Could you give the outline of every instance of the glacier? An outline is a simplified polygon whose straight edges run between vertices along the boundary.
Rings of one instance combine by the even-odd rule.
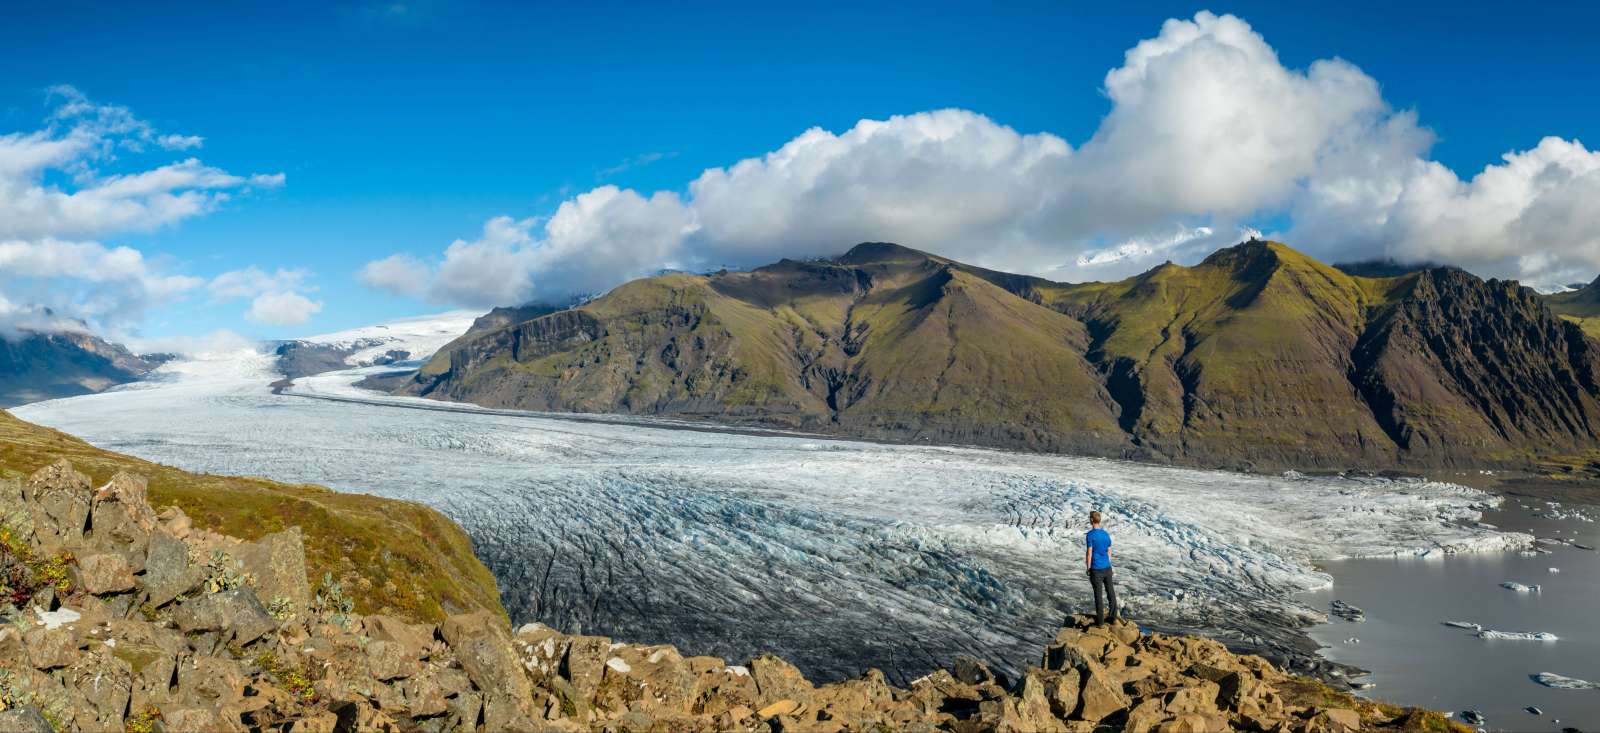
[[[299,379],[281,395],[267,388],[277,377],[270,354],[247,349],[194,356],[165,366],[150,379],[103,393],[18,407],[18,417],[82,436],[96,445],[195,471],[264,476],[424,502],[462,524],[496,577],[512,619],[622,639],[676,644],[687,652],[741,659],[764,651],[781,654],[818,680],[838,679],[877,666],[902,684],[965,653],[1014,672],[1034,662],[1065,614],[1093,607],[1081,559],[1087,511],[1100,509],[1115,540],[1119,587],[1126,615],[1156,629],[1204,633],[1269,653],[1310,654],[1299,628],[1327,617],[1291,596],[1333,583],[1314,563],[1335,558],[1513,550],[1531,546],[1532,537],[1475,525],[1495,497],[1462,486],[1421,480],[1253,475],[973,448],[897,445],[639,418],[522,413],[383,395],[354,387],[362,377],[391,368],[358,368]]]

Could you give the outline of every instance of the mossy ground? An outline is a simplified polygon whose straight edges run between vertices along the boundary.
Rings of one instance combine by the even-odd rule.
[[[250,540],[297,525],[304,532],[309,576],[314,580],[328,574],[343,583],[362,613],[387,613],[418,621],[438,622],[448,613],[488,609],[504,616],[494,578],[473,554],[470,539],[460,527],[431,508],[410,502],[333,491],[319,486],[278,483],[264,479],[197,474],[99,449],[64,433],[28,423],[0,411],[0,478],[21,479],[62,457],[100,484],[120,470],[146,477],[152,506],[178,506],[201,528]]]

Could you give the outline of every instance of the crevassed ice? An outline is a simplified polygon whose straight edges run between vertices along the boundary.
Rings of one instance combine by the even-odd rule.
[[[1492,496],[1445,483],[1259,476],[964,448],[886,445],[766,432],[707,432],[654,420],[563,419],[376,395],[350,386],[366,369],[302,379],[291,395],[270,395],[271,360],[241,354],[169,365],[159,380],[136,388],[21,407],[19,416],[83,436],[98,445],[199,471],[260,475],[420,501],[437,507],[464,526],[497,579],[514,620],[638,641],[675,643],[687,652],[743,659],[767,650],[785,656],[817,679],[835,679],[877,665],[901,683],[966,653],[1014,670],[1033,663],[1065,613],[1089,607],[1082,546],[1088,510],[1102,510],[1113,535],[1119,587],[1128,615],[1146,623],[1249,641],[1287,640],[1291,628],[1322,616],[1289,596],[1332,583],[1312,561],[1342,557],[1496,550],[1527,546],[1531,538],[1470,525]]]

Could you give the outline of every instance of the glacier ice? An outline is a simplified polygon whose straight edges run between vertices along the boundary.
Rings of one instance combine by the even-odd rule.
[[[1531,676],[1536,682],[1547,687],[1560,689],[1585,690],[1600,689],[1600,682],[1593,682],[1547,672],[1543,672]]]
[[[1478,638],[1489,640],[1515,640],[1538,641],[1558,641],[1560,637],[1548,632],[1509,632],[1485,629],[1476,634]]]
[[[244,351],[200,356],[164,366],[152,379],[99,394],[22,406],[18,416],[85,437],[96,445],[197,471],[265,476],[424,502],[463,524],[498,583],[513,620],[631,640],[676,643],[688,653],[744,658],[765,651],[781,654],[818,679],[837,679],[877,665],[901,683],[967,653],[1014,672],[1034,661],[1064,615],[1092,603],[1081,566],[1087,511],[1102,510],[1113,534],[1124,606],[1146,625],[1289,649],[1299,637],[1295,629],[1320,615],[1291,595],[1332,584],[1313,562],[1337,558],[1495,551],[1528,547],[1532,537],[1471,526],[1495,497],[1448,483],[1360,478],[1262,476],[958,447],[904,446],[639,418],[518,413],[381,395],[356,388],[352,383],[383,368],[347,370],[298,380],[286,395],[271,394],[272,357]]]

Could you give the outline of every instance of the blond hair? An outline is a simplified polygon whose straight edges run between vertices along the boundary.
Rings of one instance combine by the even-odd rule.
[[[1095,525],[1100,524],[1102,520],[1102,514],[1098,511],[1091,511],[1089,515],[1090,522]]]

